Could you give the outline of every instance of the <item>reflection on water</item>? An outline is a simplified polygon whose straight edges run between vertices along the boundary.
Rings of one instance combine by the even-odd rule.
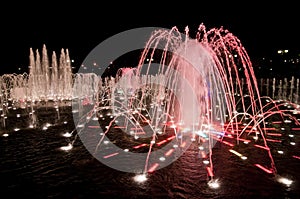
[[[201,159],[197,146],[193,145],[176,161],[170,165],[147,175],[148,180],[143,183],[138,183],[133,180],[134,174],[121,172],[107,167],[95,159],[84,147],[81,141],[77,139],[72,150],[68,151],[61,150],[60,146],[66,146],[71,138],[66,137],[62,135],[74,129],[71,114],[71,107],[63,109],[60,113],[60,120],[58,121],[54,110],[40,111],[37,118],[39,125],[45,124],[50,121],[51,125],[45,131],[41,128],[37,129],[24,128],[17,131],[10,130],[7,136],[0,136],[0,177],[2,194],[9,198],[18,197],[41,198],[299,198],[300,192],[299,184],[300,176],[298,170],[300,161],[280,154],[274,156],[279,174],[293,180],[291,186],[286,186],[278,182],[276,178],[253,166],[252,162],[263,162],[263,157],[252,148],[241,147],[239,151],[247,155],[248,159],[244,160],[229,152],[229,146],[220,143],[216,144],[213,150],[213,157],[215,176],[220,181],[220,188],[212,189],[207,185],[208,179],[204,164]],[[27,125],[25,120],[15,119],[15,126]],[[10,126],[14,126],[12,122]]]

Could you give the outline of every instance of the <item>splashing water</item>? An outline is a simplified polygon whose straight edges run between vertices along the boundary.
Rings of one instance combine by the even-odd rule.
[[[2,127],[5,127],[6,116],[11,100],[13,107],[17,102],[21,108],[30,107],[30,117],[32,121],[29,128],[34,128],[37,121],[33,108],[36,102],[54,100],[72,100],[73,113],[76,129],[63,135],[69,138],[77,131],[73,141],[60,149],[68,151],[72,149],[78,134],[83,141],[91,141],[86,147],[99,160],[112,167],[122,171],[138,173],[142,178],[141,182],[146,180],[146,173],[151,173],[170,164],[183,154],[191,144],[196,144],[213,188],[219,188],[218,179],[213,179],[215,175],[212,158],[214,144],[219,143],[229,146],[229,152],[239,157],[245,162],[252,158],[238,150],[245,145],[263,152],[267,160],[263,162],[257,162],[253,160],[253,165],[269,174],[277,174],[277,170],[274,162],[271,148],[274,144],[283,142],[277,137],[283,137],[284,133],[270,132],[279,128],[270,127],[270,122],[274,125],[281,124],[295,124],[292,130],[298,131],[299,121],[296,116],[300,113],[299,105],[286,100],[294,98],[291,94],[287,98],[287,80],[279,83],[278,95],[284,100],[275,100],[266,96],[261,96],[251,62],[246,51],[237,37],[227,30],[222,28],[214,28],[209,30],[201,23],[194,38],[190,37],[188,26],[183,35],[175,26],[170,30],[158,29],[151,35],[143,50],[137,68],[122,68],[118,70],[115,78],[102,78],[93,73],[82,73],[72,74],[69,55],[68,51],[62,50],[58,65],[56,55],[52,55],[51,67],[48,59],[46,47],[44,45],[41,58],[37,50],[35,55],[30,48],[30,73],[19,75],[5,75],[0,78],[0,83],[2,90],[0,98]],[[298,96],[298,79],[295,87],[293,78],[290,93],[296,88]],[[122,130],[122,137],[117,136],[116,129]],[[58,110],[60,105],[65,105],[54,102],[53,106]],[[275,81],[273,81],[273,97],[275,94]],[[295,142],[291,140],[290,145],[295,146]],[[289,138],[294,138],[294,134],[289,134]],[[294,153],[291,157],[299,159]],[[105,132],[99,131],[102,127]],[[117,148],[114,144],[119,143]],[[278,151],[279,155],[284,152]],[[7,137],[6,133],[2,135]]]
[[[159,67],[157,75],[164,76],[164,82],[158,82],[161,86],[153,97],[154,103],[160,103],[162,93],[164,94],[164,98],[168,100],[164,114],[175,116],[176,122],[181,124],[186,129],[194,135],[204,138],[208,138],[208,149],[211,155],[212,153],[211,149],[217,140],[220,140],[229,126],[242,121],[238,117],[239,114],[250,114],[255,117],[258,114],[263,111],[253,69],[247,53],[238,38],[228,31],[222,28],[206,31],[205,25],[201,24],[198,29],[195,40],[189,37],[189,30],[186,26],[184,38],[175,26],[172,30],[159,30],[153,33],[146,46],[139,63],[138,69],[139,71],[138,76],[141,76],[142,68],[146,62],[146,58],[153,60],[159,60]],[[250,110],[245,108],[245,95],[249,98],[252,106]],[[149,75],[152,65],[151,61],[146,66],[146,75]],[[269,154],[271,162],[272,170],[275,171],[275,166],[271,154]],[[257,128],[260,120],[253,120],[253,128]],[[246,81],[244,89],[240,81],[241,77],[244,77]],[[225,117],[227,115],[229,119],[226,129],[224,126]],[[268,146],[263,133],[261,133],[265,146]],[[163,49],[159,57],[156,56],[156,51]],[[237,140],[244,133],[236,133]],[[242,102],[239,108],[237,104],[238,99]],[[210,170],[212,171],[213,166],[210,159]],[[165,93],[165,86],[170,90]],[[178,103],[180,108],[176,107]],[[142,89],[143,93],[147,92]],[[181,109],[180,113],[176,112]],[[154,117],[149,120],[153,121]],[[172,52],[171,56],[168,52]]]
[[[264,114],[266,110],[262,102],[254,72],[248,55],[238,38],[228,31],[222,28],[214,28],[207,31],[205,25],[201,24],[194,39],[190,38],[188,26],[185,30],[185,34],[181,34],[175,26],[171,30],[159,29],[151,35],[142,53],[137,68],[123,68],[118,71],[116,78],[105,79],[104,88],[100,94],[102,100],[95,102],[96,106],[86,115],[78,120],[78,123],[87,125],[94,116],[98,116],[103,120],[105,114],[111,118],[109,123],[105,128],[105,132],[100,133],[99,142],[93,146],[93,154],[109,159],[108,165],[123,171],[129,171],[128,168],[119,167],[114,164],[122,165],[120,158],[115,163],[110,157],[128,156],[128,147],[122,153],[119,148],[109,152],[105,151],[110,141],[105,138],[109,135],[109,130],[113,128],[121,129],[129,135],[134,136],[136,145],[132,147],[131,151],[142,149],[148,152],[143,156],[144,166],[142,170],[138,160],[129,166],[133,171],[152,172],[171,163],[168,159],[173,161],[181,155],[195,141],[199,148],[199,153],[204,160],[209,177],[213,179],[214,173],[212,158],[212,149],[216,143],[220,142],[232,147],[242,141],[246,143],[252,142],[247,138],[253,134],[261,141],[259,147],[269,149],[266,137]],[[270,149],[266,151],[269,160],[266,166],[254,164],[258,167],[270,173],[277,173]],[[245,160],[249,159],[244,155],[232,149],[229,151]],[[86,139],[83,132],[84,127],[82,125],[79,134],[82,138]],[[234,138],[229,142],[225,138]],[[167,148],[169,142],[172,146]],[[160,152],[164,148],[164,153]]]

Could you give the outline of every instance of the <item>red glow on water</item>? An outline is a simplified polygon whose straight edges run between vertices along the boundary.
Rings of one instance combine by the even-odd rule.
[[[298,156],[293,155],[292,157],[300,160],[300,157]]]
[[[148,172],[150,173],[154,172],[159,165],[160,164],[156,163],[154,164],[149,168]]]
[[[123,128],[127,128],[124,126],[114,126],[114,128],[120,129]]]
[[[170,156],[173,152],[175,149],[169,149],[165,154],[166,157]]]
[[[250,140],[239,138],[237,138],[237,140],[245,142],[249,142],[247,143],[252,142]]]
[[[244,130],[243,131],[243,132],[247,132],[248,133],[253,132],[254,134],[254,130],[252,129],[246,129]],[[241,131],[242,131],[242,130],[241,129]]]
[[[233,147],[235,145],[226,141],[220,141],[223,143],[229,146]]]
[[[171,140],[175,138],[175,134],[174,136],[172,136],[166,139],[166,140],[170,141],[168,140]]]
[[[161,141],[157,143],[155,143],[159,146],[162,144],[166,143],[166,142],[171,140],[175,138],[177,136],[174,135],[170,137],[169,137],[164,140]]]
[[[255,166],[261,169],[267,173],[271,174],[274,173],[270,170],[266,168],[259,164],[254,164]]]
[[[265,150],[270,150],[270,148],[268,147],[263,146],[255,144],[254,146]]]
[[[269,128],[265,127],[267,128],[262,128],[262,130],[276,130],[276,128],[272,127],[267,127]]]
[[[300,130],[300,128],[292,128],[290,129],[296,131]]]
[[[162,144],[166,143],[167,141],[168,140],[163,140],[161,141],[157,143],[155,143],[159,146]]]
[[[100,128],[100,126],[88,126],[88,128],[94,128],[92,129]]]
[[[273,142],[281,143],[283,141],[279,140],[271,139],[266,139],[266,141]]]
[[[143,128],[137,127],[132,127],[131,130],[141,130]]]
[[[283,135],[279,133],[266,133],[267,135],[274,136],[278,136],[279,137]]]
[[[145,144],[141,144],[133,147],[135,149],[137,149],[148,145],[144,143]]]
[[[106,159],[107,158],[109,158],[119,154],[118,152],[108,155],[102,157]]]

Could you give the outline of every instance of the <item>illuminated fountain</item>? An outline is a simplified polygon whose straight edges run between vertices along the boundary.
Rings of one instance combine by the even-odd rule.
[[[281,79],[272,78],[272,86],[268,84],[266,86],[263,90],[261,87],[260,91],[262,92],[264,89],[268,89],[268,88],[272,90],[272,94],[270,95],[272,99],[282,100],[286,100],[294,103],[298,103],[299,95],[299,78],[296,79],[293,75],[289,81],[287,78]],[[271,80],[267,79],[267,83],[268,82]],[[266,96],[269,96],[267,91]],[[263,79],[260,80],[263,81]]]
[[[71,105],[68,101],[72,100],[73,76],[71,69],[71,63],[68,50],[62,49],[58,65],[56,54],[54,51],[51,59],[49,61],[46,47],[44,44],[41,57],[37,49],[35,55],[32,49],[30,49],[29,62],[29,73],[17,74],[5,74],[0,77],[0,84],[1,88],[0,99],[1,126],[5,131],[12,127],[7,128],[6,121],[11,110],[15,111],[20,109],[20,113],[17,114],[17,118],[22,117],[28,117],[28,126],[25,128],[36,128],[38,119],[36,113],[39,108],[45,106],[54,108],[56,111],[58,121],[60,116],[59,111],[61,106]],[[46,130],[49,126],[49,124],[41,124],[42,130]],[[16,131],[20,130],[21,126],[13,128]],[[22,124],[24,129],[26,124]]]
[[[61,49],[61,53],[58,64],[56,54],[57,53],[53,52],[51,61],[49,60],[47,50],[44,44],[42,51],[42,57],[37,49],[35,54],[30,47],[29,64],[29,74],[25,73],[16,75],[17,74],[9,74],[4,77],[8,87],[6,88],[9,91],[11,100],[16,101],[36,101],[59,100],[70,100],[72,97],[72,90],[73,80],[71,68],[71,63],[68,50]]]
[[[207,149],[211,158],[212,148],[216,141],[223,141],[223,136],[232,136],[239,140],[243,140],[244,131],[237,132],[238,124],[242,122],[246,116],[253,118],[246,126],[252,126],[252,129],[258,129],[261,122],[265,122],[258,115],[263,113],[262,105],[255,77],[250,60],[245,50],[238,39],[228,31],[222,28],[206,31],[205,25],[201,24],[195,39],[189,38],[189,28],[185,29],[185,39],[178,31],[176,27],[171,30],[159,30],[152,35],[147,44],[140,60],[138,69],[142,72],[141,68],[145,63],[149,72],[152,63],[146,63],[146,58],[153,60],[157,59],[153,56],[157,50],[157,46],[162,45],[164,50],[159,59],[159,75],[164,75],[168,82],[159,82],[163,87],[159,90],[154,98],[155,103],[160,103],[160,97],[166,87],[170,90],[168,94],[164,94],[164,100],[167,99],[166,105],[165,114],[174,116],[174,123],[177,129],[177,133],[184,132],[190,132],[185,134],[192,140],[198,140],[200,152],[205,159]],[[206,168],[210,177],[214,177],[213,164],[210,158]],[[270,165],[272,172],[276,172],[276,170],[271,153],[267,152],[270,159]],[[264,147],[268,147],[265,139],[263,130],[260,133]],[[167,55],[167,51],[173,52],[171,59]],[[246,106],[246,98],[250,103],[250,110]],[[149,154],[153,144],[150,144]],[[242,154],[241,158],[246,158]],[[179,107],[175,106],[178,102]],[[181,111],[177,112],[179,108]],[[245,82],[241,81],[242,78]]]
[[[247,147],[253,150],[260,150],[266,158],[264,162],[256,162],[252,160],[253,165],[269,174],[277,175],[277,170],[273,157],[275,152],[270,149],[275,145],[277,149],[285,135],[285,125],[294,122],[291,130],[296,131],[300,130],[297,116],[300,112],[299,105],[293,102],[298,102],[299,79],[295,82],[294,77],[289,85],[287,79],[281,80],[277,84],[274,77],[272,84],[272,98],[268,97],[270,84],[270,79],[266,81],[266,88],[262,79],[260,90],[266,90],[267,96],[262,96],[248,55],[238,38],[228,31],[222,28],[214,28],[209,30],[201,23],[195,38],[191,38],[187,27],[183,35],[175,26],[171,30],[159,29],[151,35],[140,57],[139,63],[136,68],[120,68],[115,77],[103,78],[93,73],[84,73],[72,74],[69,52],[62,50],[58,61],[54,51],[50,62],[44,45],[41,57],[38,50],[34,53],[30,48],[30,74],[14,74],[1,76],[0,81],[2,92],[0,96],[0,108],[2,128],[6,126],[6,117],[10,108],[15,107],[27,110],[30,121],[29,128],[35,128],[38,120],[34,114],[41,102],[46,101],[57,110],[57,117],[59,121],[59,107],[66,105],[62,101],[72,101],[72,109],[76,130],[62,134],[71,142],[60,148],[65,151],[71,151],[79,135],[85,145],[89,141],[86,147],[96,158],[110,166],[116,166],[118,170],[137,173],[136,180],[142,182],[147,181],[147,174],[164,167],[170,164],[186,151],[191,144],[196,145],[210,181],[208,185],[213,188],[219,188],[219,180],[215,176],[214,165],[212,159],[214,145],[218,143],[223,144],[228,147],[228,151],[243,161],[250,161],[251,156],[238,150]],[[42,130],[46,130],[55,124],[46,123],[42,125]],[[278,178],[280,182],[291,184],[290,180],[283,178]],[[289,133],[288,138],[294,140],[294,133]],[[117,142],[121,142],[122,147],[114,147]],[[276,154],[284,154],[283,150],[276,150]],[[296,142],[292,140],[289,145],[293,148]],[[300,159],[297,154],[292,154],[293,158]],[[117,136],[121,131],[123,138]],[[281,132],[269,132],[281,129]],[[124,158],[124,163],[118,157]],[[15,131],[21,130],[16,126]],[[292,96],[296,88],[296,95]],[[120,132],[114,133],[117,128]]]
[[[29,91],[32,92],[28,94],[32,100],[49,99],[63,100],[72,98],[72,79],[71,62],[68,50],[64,51],[64,49],[61,50],[61,54],[59,60],[59,65],[57,62],[56,53],[53,51],[51,65],[48,56],[47,50],[44,44],[42,52],[42,57],[40,58],[39,52],[37,49],[36,51],[35,57],[32,49],[30,49],[30,68],[28,82]]]
[[[142,53],[137,68],[123,68],[118,71],[116,78],[106,79],[97,103],[86,115],[74,113],[78,134],[84,141],[91,135],[98,137],[97,142],[86,146],[95,157],[106,164],[121,171],[132,172],[132,168],[138,175],[137,179],[146,179],[145,175],[170,164],[165,160],[178,158],[191,144],[196,144],[208,174],[210,181],[209,185],[215,189],[219,186],[218,179],[214,179],[214,171],[212,159],[212,150],[217,141],[229,147],[229,152],[246,161],[252,158],[238,152],[238,148],[248,146],[260,150],[267,158],[265,162],[254,162],[253,165],[269,174],[278,174],[269,144],[280,142],[271,136],[279,136],[279,134],[270,133],[267,120],[280,114],[283,123],[293,121],[298,125],[297,119],[291,112],[298,113],[299,106],[285,101],[275,101],[268,97],[261,96],[251,62],[246,51],[237,37],[223,28],[207,30],[202,23],[194,39],[189,37],[189,29],[185,28],[185,34],[181,34],[175,26],[170,30],[160,29],[154,32],[149,39]],[[119,129],[134,138],[134,145],[129,145],[122,149],[114,147],[113,138],[107,139],[111,134],[111,129]],[[104,127],[104,132],[90,133],[101,126],[95,126],[94,121],[105,120],[111,121]],[[281,81],[278,93],[282,97],[286,96],[287,85],[285,80],[284,89]],[[135,155],[131,165],[127,158],[124,164],[118,157],[129,157],[132,151]],[[146,151],[146,155],[141,162],[136,156],[138,150]],[[124,168],[125,164],[130,166]],[[145,166],[141,169],[141,164]]]

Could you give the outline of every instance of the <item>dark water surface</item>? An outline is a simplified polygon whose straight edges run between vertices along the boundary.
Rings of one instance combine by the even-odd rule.
[[[261,150],[249,145],[239,150],[248,156],[248,160],[242,160],[228,151],[231,147],[217,142],[213,150],[213,157],[215,176],[220,181],[220,188],[212,189],[207,186],[208,179],[205,166],[199,156],[197,147],[193,145],[176,161],[169,166],[149,174],[146,183],[139,184],[133,180],[134,174],[121,172],[110,168],[95,159],[85,148],[79,138],[75,141],[73,150],[63,152],[59,147],[67,145],[71,138],[65,138],[61,134],[74,130],[74,125],[72,119],[71,108],[63,108],[60,112],[59,120],[54,110],[41,110],[37,116],[39,127],[35,129],[22,128],[18,131],[13,130],[14,126],[23,127],[28,126],[28,118],[16,118],[7,123],[7,128],[1,130],[1,134],[8,133],[8,137],[0,136],[0,166],[1,198],[70,198],[74,199],[83,198],[187,198],[275,198],[300,198],[300,159],[291,158],[291,155],[299,155],[299,135],[295,134],[296,146],[291,146],[283,144],[272,144],[273,150],[282,149],[288,152],[286,156],[274,152],[274,158],[279,175],[288,177],[295,182],[289,187],[279,183],[273,175],[269,174],[254,166],[254,163],[264,163],[264,156],[259,154]],[[56,124],[45,130],[40,129],[47,122]],[[62,123],[67,120],[67,124]]]

